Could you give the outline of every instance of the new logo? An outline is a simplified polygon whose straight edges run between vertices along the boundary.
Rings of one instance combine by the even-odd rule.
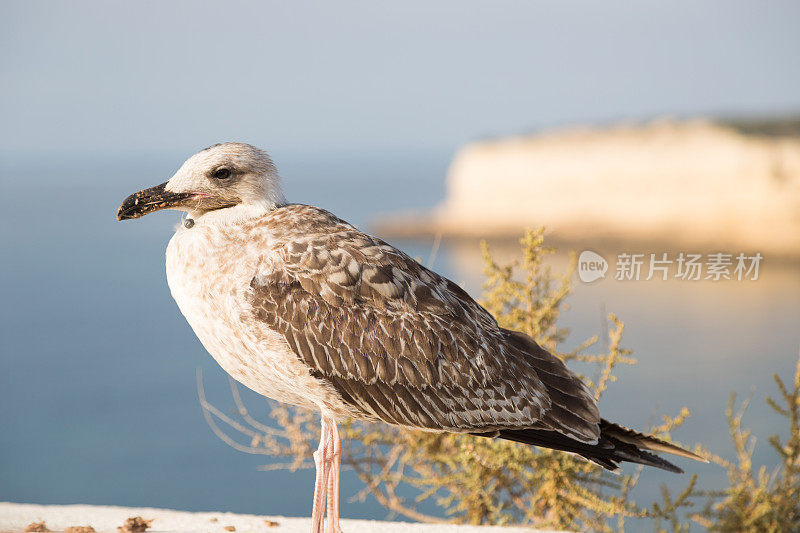
[[[608,267],[608,263],[601,255],[589,250],[585,250],[580,253],[578,264],[578,274],[581,281],[585,283],[590,283],[605,277]]]

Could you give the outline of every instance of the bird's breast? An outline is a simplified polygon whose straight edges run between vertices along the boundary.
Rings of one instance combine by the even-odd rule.
[[[245,344],[247,340],[242,330],[242,319],[245,312],[245,293],[248,282],[248,266],[240,250],[231,243],[225,245],[211,230],[196,226],[189,229],[179,229],[170,241],[166,255],[167,278],[171,293],[179,308],[203,345],[229,373],[238,379],[248,363],[245,355],[252,349]]]
[[[166,256],[167,279],[173,298],[204,347],[232,377],[258,393],[279,401],[310,408],[321,408],[331,411],[341,402],[335,393],[309,374],[309,370],[292,351],[283,336],[256,319],[252,306],[250,281],[271,262],[270,237],[258,234],[235,237],[219,233],[215,228],[204,228],[197,224],[190,229],[179,228],[168,245]]]

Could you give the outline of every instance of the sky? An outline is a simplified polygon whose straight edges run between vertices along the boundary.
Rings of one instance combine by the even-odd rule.
[[[450,150],[471,140],[573,124],[645,119],[665,115],[779,115],[800,113],[800,4],[793,1],[758,2],[752,1],[587,2],[485,1],[284,1],[213,2],[3,1],[0,25],[1,104],[0,154],[60,153],[103,154],[167,153],[200,148],[223,140],[241,140],[283,151],[300,152]]]

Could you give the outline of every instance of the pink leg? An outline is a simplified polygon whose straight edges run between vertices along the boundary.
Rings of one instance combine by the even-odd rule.
[[[327,519],[325,529],[325,533],[341,533],[339,521],[339,486],[341,455],[341,440],[336,422],[330,419],[329,423],[331,428],[331,463],[327,491]]]
[[[318,448],[313,455],[316,467],[316,474],[313,505],[311,521],[312,525],[311,529],[312,533],[323,533],[323,521],[325,509],[326,494],[326,490],[328,483],[328,474],[330,462],[327,458],[331,454],[330,445],[331,437],[329,433],[329,426],[324,418],[322,419],[320,441]]]

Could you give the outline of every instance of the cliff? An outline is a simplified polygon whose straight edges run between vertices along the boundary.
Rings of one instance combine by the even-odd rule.
[[[687,249],[749,251],[791,256],[800,255],[800,137],[793,131],[741,128],[704,121],[658,121],[643,125],[622,125],[604,129],[582,129],[472,143],[458,151],[448,170],[446,199],[432,214],[393,217],[379,224],[379,231],[397,236],[436,233],[452,236],[516,236],[524,226],[546,225],[555,240],[584,242],[657,243]]]

